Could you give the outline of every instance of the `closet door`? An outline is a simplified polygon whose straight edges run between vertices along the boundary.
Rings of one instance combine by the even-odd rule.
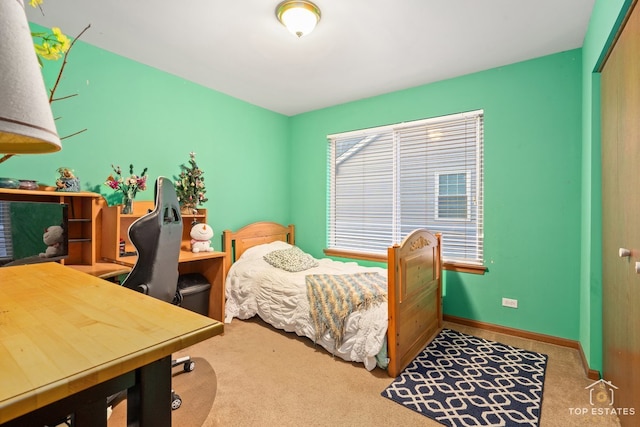
[[[603,377],[617,387],[614,406],[640,409],[640,274],[636,272],[636,262],[640,262],[640,7],[635,7],[603,68],[601,77],[602,143],[603,267]],[[621,425],[635,425],[636,417],[620,416]],[[631,250],[630,256],[620,256],[620,248]]]

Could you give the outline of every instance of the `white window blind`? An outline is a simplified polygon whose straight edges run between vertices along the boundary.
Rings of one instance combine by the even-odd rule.
[[[328,245],[330,249],[384,254],[389,245],[400,242],[408,233],[417,228],[426,228],[433,232],[441,232],[443,236],[443,257],[444,261],[483,264],[483,111],[464,113],[405,123],[338,134],[329,136],[328,163],[328,207]]]
[[[10,211],[8,202],[0,201],[0,266],[5,262],[11,261],[13,257],[12,245],[11,230]]]

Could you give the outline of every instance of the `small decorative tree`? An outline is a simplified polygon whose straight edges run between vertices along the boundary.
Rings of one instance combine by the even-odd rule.
[[[193,214],[197,213],[196,207],[208,201],[205,195],[206,191],[204,182],[203,171],[197,165],[195,158],[195,152],[190,153],[189,165],[181,164],[181,171],[178,177],[173,177],[176,179],[175,183],[176,191],[182,212],[188,214]]]

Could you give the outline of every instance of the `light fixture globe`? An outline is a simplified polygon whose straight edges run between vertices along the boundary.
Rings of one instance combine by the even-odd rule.
[[[321,16],[319,8],[312,2],[303,0],[301,1],[288,0],[280,3],[276,8],[276,15],[279,21],[293,34],[299,38],[310,33],[315,27],[319,21]]]

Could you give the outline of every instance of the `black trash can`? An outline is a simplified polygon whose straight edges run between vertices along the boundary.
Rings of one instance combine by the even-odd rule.
[[[182,296],[182,307],[206,316],[208,316],[209,306],[209,298],[211,285],[203,275],[198,273],[190,273],[186,274],[180,275],[178,279],[178,290]]]

